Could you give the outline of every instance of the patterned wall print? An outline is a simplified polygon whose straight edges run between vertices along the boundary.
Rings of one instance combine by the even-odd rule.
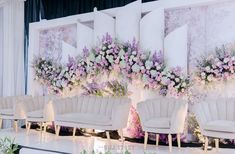
[[[170,9],[165,11],[165,26],[166,24],[165,33],[167,35],[175,29],[185,24],[188,24],[188,42],[189,62],[190,72],[192,72],[195,67],[195,61],[198,57],[204,53],[213,52],[215,47],[219,47],[224,44],[229,44],[235,42],[235,25],[234,27],[235,21],[235,2],[220,3],[217,3],[208,5],[192,7],[186,7],[182,8]]]
[[[74,47],[75,49],[77,46],[77,25],[75,24],[71,24],[73,25],[67,25],[59,27],[57,27],[40,31],[39,38],[39,50],[41,55],[45,55],[49,57],[52,57],[58,60],[60,60],[62,57],[62,43],[64,42]]]

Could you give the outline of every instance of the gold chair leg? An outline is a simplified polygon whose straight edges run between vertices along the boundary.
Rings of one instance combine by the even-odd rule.
[[[110,142],[110,136],[109,131],[106,131],[106,135],[109,142]]]
[[[180,134],[177,134],[177,140],[178,148],[182,148],[181,147]]]
[[[47,123],[46,122],[42,125],[44,125],[44,131],[43,129],[44,133],[46,133],[47,127]]]
[[[208,137],[205,137],[205,141],[204,152],[207,153],[208,145]]]
[[[215,143],[216,151],[217,153],[219,149],[219,139],[215,139]]]
[[[31,127],[31,122],[27,122],[26,125],[27,125],[26,129],[27,128],[26,130],[28,135]]]
[[[148,148],[147,147],[148,136],[148,132],[145,132],[144,145],[144,149]]]
[[[73,130],[73,137],[75,137],[76,133],[76,127],[74,127]]]
[[[2,127],[3,119],[0,119],[0,129],[2,129]]]
[[[16,133],[18,132],[18,120],[14,120],[13,127],[14,128]]]
[[[121,141],[124,142],[125,138],[124,140],[123,131],[124,130],[120,129],[118,130],[120,137]]]
[[[168,136],[169,147],[169,151],[172,152],[172,137],[170,133]]]
[[[58,124],[56,127],[56,135],[59,136],[60,128],[60,126]]]
[[[160,145],[159,144],[159,134],[156,134],[156,146]]]

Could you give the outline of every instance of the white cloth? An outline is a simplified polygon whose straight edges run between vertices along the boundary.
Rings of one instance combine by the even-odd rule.
[[[25,82],[24,77],[24,1],[18,1],[10,0],[3,3],[3,11],[0,11],[0,48],[0,59],[1,63],[0,70],[0,96],[20,95],[24,94],[24,86]],[[3,17],[2,15],[3,12]]]

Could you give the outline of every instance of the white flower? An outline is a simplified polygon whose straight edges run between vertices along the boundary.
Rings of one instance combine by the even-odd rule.
[[[138,53],[135,51],[133,51],[132,54],[135,55]]]
[[[224,60],[224,64],[225,63],[229,62],[229,58],[225,58]]]
[[[160,70],[161,68],[161,66],[157,66],[157,68],[155,69]]]
[[[112,45],[108,45],[109,50],[111,47],[112,49]]]
[[[156,77],[157,73],[157,71],[155,70],[151,70],[150,73],[153,77]]]
[[[214,80],[213,79],[213,77],[214,76],[211,75],[207,76],[207,80],[210,81]]]
[[[132,67],[133,72],[139,72],[140,70],[140,66],[136,64],[135,63]]]
[[[204,69],[208,72],[210,71],[210,66],[208,66]]]
[[[104,46],[103,45],[102,50],[106,50],[106,47]]]
[[[119,53],[119,56],[122,57],[125,53],[125,52],[122,48]]]
[[[121,60],[120,63],[121,68],[125,68],[126,66],[126,65],[125,61]]]
[[[175,82],[177,83],[181,80],[179,78],[175,78]]]
[[[182,87],[186,87],[186,83],[184,81],[182,84]]]
[[[233,61],[235,61],[235,57],[234,56],[230,59]]]
[[[145,62],[145,66],[147,70],[148,69],[149,70],[153,65],[152,61],[149,61],[149,60]]]

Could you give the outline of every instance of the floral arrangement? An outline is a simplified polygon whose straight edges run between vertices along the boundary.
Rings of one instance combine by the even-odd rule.
[[[229,49],[224,46],[221,47],[223,48],[216,48],[216,52],[207,56],[202,57],[202,59],[197,61],[198,65],[197,64],[197,69],[198,71],[196,73],[197,78],[196,79],[200,81],[200,82],[204,84],[213,82],[214,81],[228,80],[234,78],[235,66],[235,53],[233,50]]]
[[[161,95],[165,95],[169,92],[175,95],[184,94],[189,86],[189,79],[183,75],[181,69],[175,68],[167,69],[164,62],[162,52],[157,53],[157,52],[151,55],[150,52],[143,52],[140,50],[138,42],[134,39],[131,44],[130,42],[124,43],[120,43],[116,40],[113,40],[109,34],[106,34],[102,40],[101,44],[90,51],[85,47],[82,55],[75,58],[69,57],[69,62],[65,65],[59,65],[52,59],[39,57],[34,59],[33,67],[35,71],[35,79],[48,86],[53,92],[57,93],[61,93],[65,90],[71,90],[75,86],[79,85],[81,81],[86,81],[87,78],[91,79],[99,75],[103,75],[103,73],[108,73],[115,72],[122,77],[131,81],[134,79],[142,79],[145,88],[158,89]],[[87,86],[82,86],[86,93],[94,93],[89,90],[93,86],[95,86],[94,83],[87,83]],[[116,86],[111,88],[117,88]]]

